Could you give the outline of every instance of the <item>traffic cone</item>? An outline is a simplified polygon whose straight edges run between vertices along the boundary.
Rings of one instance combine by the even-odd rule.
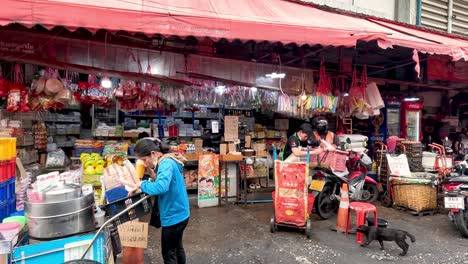
[[[349,209],[349,203],[350,203],[348,191],[348,184],[343,182],[342,187],[339,208],[337,218],[336,226],[336,230],[339,232],[345,232],[347,228],[347,224]]]

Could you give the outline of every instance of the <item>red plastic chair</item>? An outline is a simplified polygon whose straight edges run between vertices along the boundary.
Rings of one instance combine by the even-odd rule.
[[[369,203],[359,202],[351,202],[349,206],[349,208],[346,229],[346,235],[348,235],[350,220],[351,209],[352,211],[353,209],[356,213],[356,226],[364,225],[366,221],[366,218],[367,214],[372,212],[374,215],[374,224],[377,228],[378,224],[377,215],[377,210],[375,206]],[[357,243],[362,244],[363,242],[363,234],[358,232],[356,235],[356,239]]]

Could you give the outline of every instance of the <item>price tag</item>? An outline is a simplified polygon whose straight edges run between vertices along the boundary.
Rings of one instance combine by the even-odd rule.
[[[445,208],[456,209],[464,209],[465,207],[464,201],[464,197],[444,197],[444,200]]]
[[[311,190],[318,191],[322,191],[324,187],[325,183],[324,181],[314,180],[312,180],[312,181],[309,188]]]
[[[219,133],[219,122],[215,120],[212,120],[211,126],[212,128],[212,133],[216,134]]]

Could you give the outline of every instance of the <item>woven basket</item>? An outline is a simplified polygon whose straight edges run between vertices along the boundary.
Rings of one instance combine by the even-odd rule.
[[[420,184],[406,183],[402,181],[397,180],[393,180],[392,183],[393,183],[394,201],[395,205],[407,208],[412,210],[416,212],[421,212],[426,211],[433,210],[437,208],[437,190],[430,185],[426,184]]]

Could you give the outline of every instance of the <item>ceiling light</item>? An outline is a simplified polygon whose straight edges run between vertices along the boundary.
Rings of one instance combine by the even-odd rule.
[[[105,77],[101,78],[101,79],[100,83],[102,87],[108,89],[112,87],[112,81],[108,78],[110,77]]]
[[[403,99],[405,100],[403,101],[408,102],[415,102],[421,100],[419,98],[415,97],[408,97]]]
[[[220,94],[222,94],[224,92],[225,88],[225,86],[223,85],[219,85],[216,87],[216,91]]]
[[[273,79],[281,79],[285,78],[286,74],[284,73],[278,73],[274,72],[270,74],[266,74],[266,77]]]
[[[347,93],[346,91],[343,95],[344,97],[348,97],[349,95],[348,91]]]
[[[257,92],[257,88],[255,87],[251,87],[251,91],[254,93]]]

